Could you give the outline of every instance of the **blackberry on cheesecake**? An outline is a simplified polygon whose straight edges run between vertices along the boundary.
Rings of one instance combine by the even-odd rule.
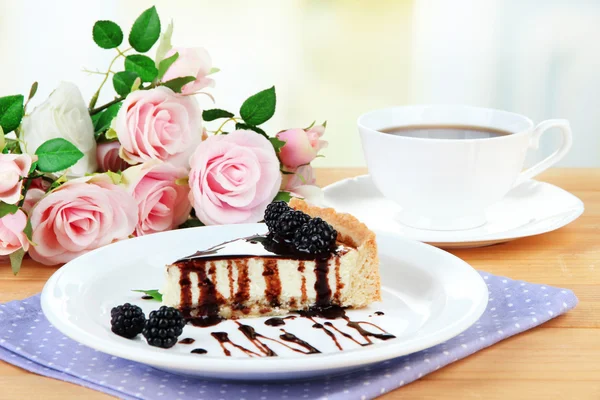
[[[283,203],[273,203],[266,209],[265,220],[270,232],[224,243],[183,258],[166,267],[166,280],[162,291],[164,304],[178,309],[187,317],[213,317],[232,318],[286,314],[291,311],[336,305],[343,307],[359,308],[381,299],[377,251],[375,234],[353,216],[336,212],[332,209],[316,207],[298,199],[293,199],[288,206]]]

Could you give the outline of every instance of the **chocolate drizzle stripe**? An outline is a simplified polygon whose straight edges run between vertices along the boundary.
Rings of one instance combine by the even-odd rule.
[[[180,269],[180,276],[179,283],[181,292],[180,295],[180,306],[183,308],[187,308],[191,307],[192,301],[191,276],[191,271],[184,269]]]
[[[292,342],[301,346],[308,350],[308,354],[314,354],[321,353],[320,351],[311,345],[307,342],[299,338],[293,334],[285,331],[286,330],[282,329],[280,330],[284,333],[279,336],[279,338],[288,342]]]
[[[250,357],[256,356],[260,357],[260,354],[257,353],[246,348],[231,341],[227,333],[225,332],[212,332],[211,335],[218,341],[222,348],[226,356],[231,356],[231,352],[225,347],[225,344],[228,343],[234,347],[240,350]]]
[[[246,303],[249,298],[250,294],[248,266],[248,260],[243,259],[235,261],[238,267],[238,277],[237,281],[238,289],[234,299],[234,308],[243,310],[246,306],[245,302]]]
[[[351,335],[347,333],[342,331],[330,322],[328,321],[323,324],[333,329],[339,333],[343,336],[359,345],[363,346],[367,346],[373,343],[369,341],[366,342],[368,343],[361,343],[357,340]]]
[[[341,280],[340,269],[341,264],[341,260],[339,257],[335,257],[335,271],[336,287],[334,296],[334,300],[336,304],[340,304],[341,289],[345,286],[344,285]]]
[[[277,259],[264,259],[263,262],[263,272],[262,274],[265,280],[265,297],[268,303],[273,307],[277,307],[280,305],[281,283],[279,275],[278,264]]]
[[[306,279],[306,278],[304,274],[303,274],[305,270],[305,262],[303,261],[299,261],[298,271],[302,274],[301,277],[301,303],[304,304],[307,302]]]
[[[325,306],[330,304],[331,300],[331,294],[332,294],[328,278],[329,266],[328,259],[315,259],[315,265],[314,269],[316,277],[314,288],[316,292],[316,306]]]
[[[227,265],[229,284],[229,300],[232,301],[234,297],[234,288],[233,269],[232,260],[227,260]]]

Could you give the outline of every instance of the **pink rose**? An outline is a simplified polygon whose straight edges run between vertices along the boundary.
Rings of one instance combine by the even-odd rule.
[[[16,214],[8,214],[1,218],[0,219],[0,256],[8,255],[22,248],[26,252],[29,248],[29,243],[25,234],[23,231],[25,229],[27,222],[27,215],[21,210],[17,210]]]
[[[113,122],[115,131],[121,144],[120,156],[131,165],[155,159],[168,161],[177,166],[188,166],[189,157],[201,140],[201,111],[195,99],[191,96],[184,96],[175,93],[167,87],[162,86],[149,90],[140,90],[130,93],[124,101],[122,106]]]
[[[190,197],[199,218],[206,225],[256,222],[262,219],[267,205],[273,200],[279,189],[281,182],[278,159],[272,145],[265,137],[248,130],[237,130],[225,135],[210,136],[198,146],[190,161],[192,168],[189,175]]]
[[[301,129],[291,129],[281,132],[276,135],[279,139],[287,142],[281,149],[279,156],[283,164],[290,168],[296,168],[302,165],[309,164],[317,155],[319,151],[327,146],[327,142],[319,139],[324,133],[325,127],[321,126],[315,126],[307,130]]]
[[[295,188],[306,185],[314,185],[316,181],[314,170],[311,165],[305,165],[291,170],[286,168],[286,171],[294,173],[292,174],[287,174],[283,175],[282,190],[287,191],[293,191]]]
[[[138,221],[135,231],[137,236],[173,229],[187,220],[191,210],[191,204],[188,197],[190,191],[188,186],[175,183],[177,179],[187,178],[187,169],[175,167],[170,164],[156,161],[151,161],[128,169],[121,175],[128,191],[137,202],[138,212]]]
[[[204,48],[173,48],[164,56],[167,58],[178,52],[178,58],[169,68],[162,79],[162,81],[168,81],[179,77],[194,76],[196,80],[186,84],[182,88],[182,93],[187,94],[196,92],[206,87],[214,87],[214,80],[207,77],[212,67],[212,61],[210,56]]]
[[[118,155],[121,145],[118,141],[99,143],[96,152],[97,156],[98,168],[101,172],[113,171],[112,172],[124,171],[130,165]]]
[[[33,241],[37,245],[31,247],[30,254],[33,259],[46,265],[50,265],[67,262],[86,252],[127,237],[133,232],[137,223],[137,209],[135,200],[121,187],[114,184],[107,175],[94,175],[68,181],[42,198],[31,211],[31,222],[33,230]]]
[[[41,189],[35,188],[30,188],[25,195],[25,199],[23,204],[22,209],[29,214],[33,208],[41,199],[45,195],[45,191]]]
[[[23,182],[22,178],[27,176],[32,164],[32,158],[27,154],[4,154],[0,153],[0,201],[10,204],[16,204],[20,199]]]

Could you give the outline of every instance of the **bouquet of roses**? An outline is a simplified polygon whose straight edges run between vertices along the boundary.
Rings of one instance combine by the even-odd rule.
[[[248,98],[237,113],[215,108],[202,111],[195,95],[200,94],[214,100],[206,90],[214,85],[213,74],[220,70],[212,67],[210,56],[204,48],[180,48],[171,46],[172,24],[161,34],[161,21],[153,6],[141,14],[133,24],[128,37],[130,47],[121,49],[124,36],[122,29],[113,21],[97,21],[93,28],[93,40],[100,47],[116,53],[106,72],[94,71],[104,77],[87,106],[77,86],[71,83],[61,83],[42,104],[29,112],[27,107],[39,84],[33,83],[28,96],[14,95],[0,98],[0,257],[9,255],[13,271],[17,273],[26,252],[36,261],[50,265],[66,262],[88,251],[121,239],[183,227],[260,221],[267,205],[275,199],[289,200],[291,196],[306,197],[318,192],[310,163],[327,143],[321,139],[326,124],[282,131],[270,137],[261,126],[274,115],[276,103],[275,87],[266,89]],[[110,79],[116,93],[115,99],[97,107],[98,96]],[[157,42],[155,60],[145,55]],[[124,70],[118,72],[117,63],[123,61]],[[214,130],[206,129],[205,122],[214,125]]]

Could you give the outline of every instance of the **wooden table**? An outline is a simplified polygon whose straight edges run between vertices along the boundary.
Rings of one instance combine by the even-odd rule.
[[[600,399],[600,169],[554,169],[544,174],[541,179],[564,188],[582,199],[586,207],[584,215],[572,224],[554,232],[485,248],[456,250],[451,252],[479,269],[517,279],[571,288],[579,298],[580,303],[574,310],[539,327],[506,340],[381,397],[386,400],[431,399]],[[0,361],[0,399],[44,398],[49,399],[81,398],[106,400],[109,396],[72,384],[35,375]],[[21,299],[40,292],[45,282],[56,269],[40,265],[28,259],[17,277],[13,276],[7,263],[0,263],[0,302]],[[365,169],[323,169],[318,171],[318,184],[325,185],[343,178],[363,174]]]

